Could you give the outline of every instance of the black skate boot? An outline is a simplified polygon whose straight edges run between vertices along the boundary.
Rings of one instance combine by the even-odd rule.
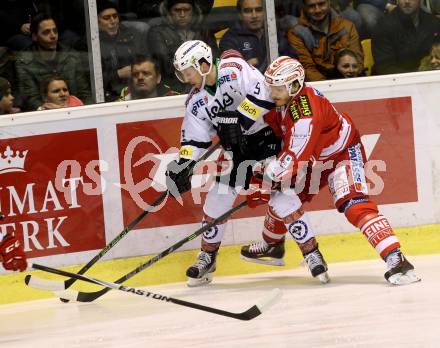
[[[207,284],[211,282],[213,277],[213,273],[216,269],[216,259],[217,251],[207,252],[202,250],[199,254],[195,263],[187,269],[186,274],[188,278],[187,285],[190,287],[194,287],[203,285]]]
[[[420,281],[422,280],[416,275],[414,270],[414,266],[407,260],[399,249],[395,249],[387,255],[386,260],[388,271],[384,275],[385,279],[390,283],[394,285],[405,285]]]
[[[269,243],[264,240],[257,242],[241,247],[241,253],[240,258],[247,261],[251,262],[264,264],[276,266],[284,266],[285,264],[283,259],[285,252],[284,244],[284,240],[278,243]]]
[[[313,277],[317,277],[320,281],[320,282],[324,284],[329,282],[330,280],[328,273],[327,274],[328,269],[327,265],[321,253],[318,248],[317,248],[312,251],[304,255],[304,260],[308,267]]]

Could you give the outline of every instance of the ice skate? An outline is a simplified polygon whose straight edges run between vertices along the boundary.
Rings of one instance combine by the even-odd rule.
[[[422,280],[416,274],[414,270],[414,266],[407,260],[399,249],[397,249],[389,254],[386,259],[388,270],[384,275],[385,279],[390,283],[394,285],[405,285],[420,281]]]
[[[326,263],[321,253],[317,247],[316,249],[305,255],[304,256],[304,260],[308,267],[313,277],[318,278],[321,283],[325,284],[331,281],[327,272],[328,268]]]
[[[264,240],[257,242],[242,247],[241,252],[240,258],[247,261],[257,263],[276,266],[284,266],[285,264],[283,259],[285,251],[284,245],[284,241],[277,243],[268,243]]]
[[[187,269],[186,274],[188,278],[187,283],[188,287],[195,287],[205,285],[212,281],[213,275],[216,269],[216,257],[217,251],[210,252],[206,252],[202,250],[199,254],[196,262],[192,266]]]

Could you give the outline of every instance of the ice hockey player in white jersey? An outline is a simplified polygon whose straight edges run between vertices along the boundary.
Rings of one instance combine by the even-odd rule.
[[[251,66],[235,51],[226,51],[220,59],[213,60],[211,48],[202,41],[195,40],[183,43],[176,52],[174,58],[174,65],[177,77],[183,82],[191,85],[192,89],[186,101],[186,110],[181,132],[181,147],[178,160],[171,162],[167,171],[167,189],[176,196],[191,189],[191,183],[187,170],[183,169],[192,161],[196,161],[205,149],[211,145],[211,138],[218,134],[224,150],[231,154],[233,159],[232,170],[227,174],[220,174],[205,200],[203,225],[208,223],[231,209],[236,198],[238,187],[247,187],[252,171],[250,163],[263,160],[280,152],[280,140],[265,122],[263,117],[274,105],[264,85],[264,77],[259,71]],[[203,234],[200,253],[194,265],[188,268],[187,273],[189,286],[203,285],[211,281],[216,267],[216,257],[226,226],[226,220]]]

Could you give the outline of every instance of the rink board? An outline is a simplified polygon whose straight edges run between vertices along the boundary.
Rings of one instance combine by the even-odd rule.
[[[23,237],[26,252],[33,261],[55,266],[80,264],[88,261],[114,237],[164,190],[164,173],[167,163],[176,156],[185,95],[166,98],[89,106],[58,111],[37,112],[0,117],[1,183],[0,195],[1,209],[8,217],[1,226],[2,232],[13,230]],[[384,187],[374,194],[374,199],[396,228],[440,223],[439,155],[440,143],[440,118],[437,110],[440,73],[423,73],[385,77],[363,78],[352,81],[324,82],[313,84],[343,111],[347,112],[359,127],[369,160],[374,164],[372,171],[378,178],[373,189]],[[198,228],[201,215],[201,207],[208,188],[199,186],[212,170],[215,157],[208,161],[204,172],[195,175],[193,195],[185,194],[183,206],[171,199],[158,211],[148,216],[104,258],[109,259],[157,253]],[[329,194],[324,189],[307,209],[311,211],[312,223],[318,235],[353,232],[354,228],[333,209]],[[231,219],[222,245],[239,245],[260,237],[264,208],[252,210],[246,208]],[[200,241],[195,240],[183,246],[182,250],[197,249]]]

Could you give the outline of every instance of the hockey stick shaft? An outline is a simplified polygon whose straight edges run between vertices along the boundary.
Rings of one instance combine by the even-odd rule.
[[[121,240],[142,220],[157,206],[167,197],[168,191],[164,191],[151,205],[152,209],[143,211],[120,232],[117,236],[96,255],[85,265],[76,273],[78,274],[84,274],[111,249]],[[47,287],[58,288],[56,290],[67,289],[77,280],[73,278],[68,279],[61,284],[50,281],[41,280],[37,280],[34,282],[43,286],[41,287],[48,286]],[[211,155],[220,147],[220,143],[216,143],[205,152],[198,160],[191,169],[192,172],[196,164],[201,162],[207,159]],[[28,278],[26,282],[28,284],[31,280],[31,276],[27,276]]]
[[[210,223],[203,226],[191,234],[171,246],[136,268],[120,278],[115,281],[115,283],[119,284],[131,278],[140,272],[176,250],[186,243],[192,240],[223,220],[227,219],[230,216],[235,212],[247,205],[246,199],[236,206],[232,208],[219,217],[210,222]],[[110,290],[110,288],[105,288],[98,291],[92,292],[79,292],[77,295],[76,300],[80,302],[91,302],[102,296]]]
[[[103,286],[109,289],[114,289],[144,297],[167,302],[171,302],[175,304],[215,314],[229,317],[241,320],[250,320],[260,315],[264,309],[273,304],[280,294],[279,289],[274,289],[268,298],[266,298],[263,305],[255,305],[243,312],[239,313],[235,313],[208,306],[186,301],[140,289],[125,286],[105,281],[100,280],[82,275],[69,272],[37,264],[32,264],[31,267],[43,271],[60,275]]]

